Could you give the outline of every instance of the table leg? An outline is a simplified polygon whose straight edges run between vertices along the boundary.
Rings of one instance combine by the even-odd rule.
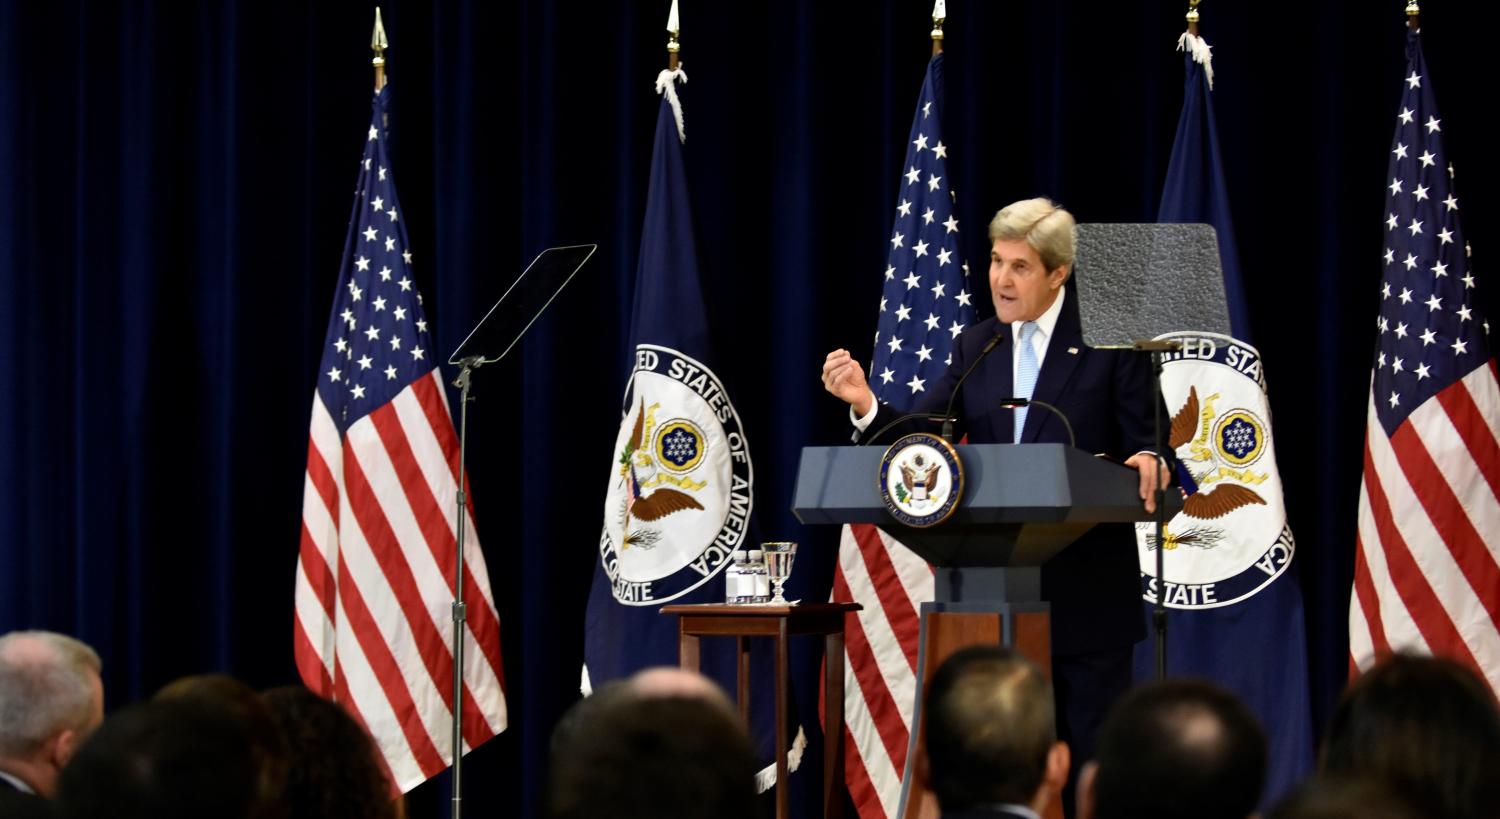
[[[844,790],[843,746],[844,734],[844,640],[842,632],[833,632],[825,636],[825,686],[824,728],[825,748],[824,771],[824,816],[828,819],[839,819],[842,813]]]
[[[776,819],[790,819],[788,753],[787,726],[789,658],[789,640],[787,620],[783,617],[775,641],[775,730],[777,779],[775,787],[776,793]]]
[[[681,668],[691,671],[700,671],[700,637],[688,634],[680,630],[679,635],[679,655]]]
[[[744,636],[736,636],[736,645],[737,670],[736,681],[736,694],[739,713],[742,721],[749,727],[750,687],[750,650],[747,640]]]

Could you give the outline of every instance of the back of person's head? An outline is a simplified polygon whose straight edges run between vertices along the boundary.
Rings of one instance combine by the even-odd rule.
[[[696,697],[720,705],[728,711],[733,711],[733,706],[724,692],[714,681],[700,673],[670,666],[644,668],[622,682],[625,688],[634,695],[646,697]]]
[[[264,692],[261,697],[287,739],[289,771],[285,792],[288,819],[341,819],[348,816],[366,819],[395,819],[396,810],[390,783],[379,764],[377,748],[366,730],[342,707],[319,696],[301,686],[286,686]]]
[[[1395,792],[1377,779],[1316,776],[1305,781],[1284,798],[1268,815],[1268,819],[1425,819],[1426,814],[1408,804]]]
[[[225,714],[193,703],[156,701],[131,706],[112,715],[79,750],[61,775],[57,802],[60,814],[67,819],[183,819],[202,817],[221,819],[259,819],[258,770],[251,741],[242,727]]]
[[[976,805],[1000,803],[1031,805],[1048,773],[1049,756],[1057,746],[1052,688],[1034,665],[1007,649],[996,646],[974,646],[955,653],[940,666],[928,684],[924,713],[926,768],[931,787],[944,811],[962,810]],[[1060,771],[1065,775],[1068,763],[1063,759]]]
[[[1113,709],[1100,730],[1096,759],[1082,775],[1080,803],[1090,803],[1092,816],[1101,819],[1148,816],[1170,819],[1243,819],[1256,811],[1266,768],[1266,739],[1255,717],[1234,695],[1214,684],[1195,680],[1169,680],[1145,685],[1127,694]]]
[[[1491,689],[1462,665],[1447,659],[1398,655],[1385,659],[1353,683],[1337,705],[1325,741],[1320,768],[1326,773],[1378,777],[1430,816],[1440,819],[1464,819],[1500,816],[1500,718]]]
[[[605,688],[576,704],[559,724],[551,750],[548,815],[554,819],[588,819],[605,816],[623,819],[670,816],[682,819],[746,819],[759,815],[754,784],[757,762],[747,734],[721,694],[716,698],[699,694],[657,694],[627,682]]]
[[[160,689],[153,697],[153,701],[181,703],[217,713],[236,724],[248,740],[258,774],[256,814],[262,816],[280,816],[286,782],[289,774],[286,739],[279,725],[256,691],[240,680],[223,674],[200,674],[179,678]]]
[[[98,684],[101,665],[99,657],[89,646],[69,636],[45,631],[16,631],[0,637],[0,758],[26,759],[37,755],[49,741],[63,731],[88,731],[102,717]]]

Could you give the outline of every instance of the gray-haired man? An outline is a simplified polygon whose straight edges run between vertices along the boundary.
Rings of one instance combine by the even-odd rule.
[[[103,721],[103,695],[100,658],[93,649],[72,637],[45,631],[15,631],[0,637],[0,809],[36,798],[50,798],[55,792],[58,774],[87,736]]]

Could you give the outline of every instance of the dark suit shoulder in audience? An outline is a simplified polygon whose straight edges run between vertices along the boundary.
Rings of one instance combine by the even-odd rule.
[[[0,819],[51,819],[55,816],[48,801],[38,796],[20,791],[4,778],[0,776]]]

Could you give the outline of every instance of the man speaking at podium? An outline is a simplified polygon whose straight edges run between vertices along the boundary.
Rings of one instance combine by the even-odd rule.
[[[914,410],[925,413],[943,413],[963,373],[972,368],[954,405],[957,431],[972,443],[1068,443],[1064,423],[1045,409],[1006,409],[1007,398],[1023,398],[1055,405],[1073,424],[1079,449],[1120,459],[1140,472],[1140,495],[1148,511],[1154,511],[1153,483],[1159,478],[1153,440],[1152,386],[1149,360],[1134,351],[1091,349],[1083,345],[1077,300],[1066,287],[1075,256],[1076,232],[1074,216],[1042,197],[1013,203],[998,212],[988,227],[992,243],[989,282],[996,315],[961,332],[948,371]],[[1130,687],[1132,645],[1146,635],[1140,600],[1136,544],[1132,524],[1099,524],[1041,568],[1041,595],[1051,606],[1052,665],[1059,738],[1068,742],[1079,765],[1093,757],[1094,736],[1110,705]],[[860,364],[843,348],[826,356],[822,376],[826,390],[850,404],[852,420],[861,433],[879,429],[894,413],[880,408]]]

